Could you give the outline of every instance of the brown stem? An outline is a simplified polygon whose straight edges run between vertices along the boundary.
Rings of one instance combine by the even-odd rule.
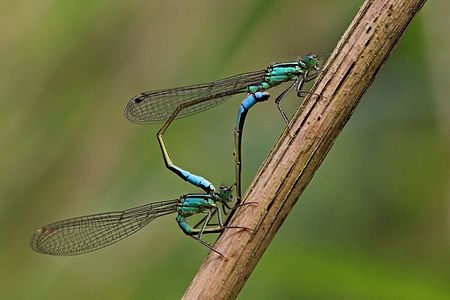
[[[327,154],[341,130],[349,119],[365,91],[373,81],[376,74],[385,61],[412,19],[424,4],[425,0],[368,0],[363,5],[335,49],[310,95],[296,114],[289,134],[284,133],[263,165],[248,191],[244,201],[255,201],[259,204],[241,207],[230,222],[231,226],[255,228],[255,231],[231,229],[225,231],[219,238],[214,247],[229,259],[224,259],[215,253],[210,253],[184,295],[184,299],[231,299],[237,296],[279,228]]]

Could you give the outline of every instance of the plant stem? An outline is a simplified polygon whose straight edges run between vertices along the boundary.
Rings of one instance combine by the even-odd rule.
[[[226,256],[227,261],[212,251],[203,264],[184,295],[182,299],[231,299],[236,297],[297,200],[310,181],[365,92],[410,22],[423,5],[426,0],[366,0],[330,57],[310,96],[306,98],[293,120],[290,131],[285,131],[261,168],[244,198],[244,202],[257,202],[239,208],[229,225],[256,229],[254,231],[233,229],[226,229],[214,245],[215,249]]]

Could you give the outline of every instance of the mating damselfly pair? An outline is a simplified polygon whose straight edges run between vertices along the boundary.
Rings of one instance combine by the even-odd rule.
[[[225,226],[222,217],[222,213],[240,206],[241,192],[241,145],[243,128],[248,110],[256,103],[266,101],[271,96],[265,91],[284,82],[292,82],[274,101],[284,120],[288,125],[289,121],[281,106],[282,100],[294,86],[299,96],[304,83],[312,80],[317,77],[319,70],[318,55],[307,55],[302,59],[292,62],[272,64],[263,70],[245,73],[209,83],[141,93],[131,99],[125,109],[125,116],[134,123],[145,124],[164,122],[157,135],[166,167],[183,179],[205,191],[202,193],[181,195],[178,199],[156,202],[121,211],[103,213],[73,218],[52,223],[39,228],[31,238],[31,247],[38,252],[51,255],[78,255],[102,248],[118,241],[134,233],[158,217],[177,212],[176,221],[185,234],[196,239],[211,250],[217,252],[203,238],[204,233],[217,233],[229,228],[242,228]],[[236,204],[232,207],[233,194],[232,187],[220,186],[218,190],[205,178],[191,173],[175,165],[170,158],[162,136],[174,120],[183,117],[203,111],[225,101],[234,94],[248,93],[239,109],[234,136]],[[187,218],[200,213],[206,214],[196,225],[190,226],[187,222]],[[217,214],[217,224],[212,224],[212,218]]]

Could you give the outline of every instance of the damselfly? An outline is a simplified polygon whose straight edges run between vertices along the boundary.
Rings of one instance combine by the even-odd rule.
[[[227,228],[245,228],[224,226],[220,207],[231,209],[232,196],[232,187],[221,186],[218,190],[211,193],[189,194],[184,195],[177,199],[150,203],[141,206],[120,211],[102,213],[63,220],[46,225],[40,228],[33,234],[30,242],[32,249],[40,253],[51,255],[65,256],[82,254],[103,248],[133,234],[158,217],[174,213],[178,213],[176,220],[182,231],[187,235],[192,237],[210,249],[223,257],[222,253],[218,252],[203,239],[203,234],[210,233],[218,233]],[[191,227],[187,222],[187,218],[200,213],[207,214],[199,223]],[[212,217],[217,212],[218,224],[210,224]]]
[[[275,100],[276,105],[287,125],[290,121],[281,106],[281,102],[289,91],[295,86],[299,96],[304,83],[317,77],[320,66],[317,55],[307,55],[302,59],[292,62],[272,64],[263,70],[245,73],[209,83],[160,90],[141,93],[131,99],[125,109],[125,116],[134,123],[145,124],[164,122],[157,134],[158,139],[167,168],[184,178],[173,164],[163,141],[163,135],[174,119],[183,117],[203,111],[225,101],[234,94],[245,93],[253,94],[257,92],[264,91],[285,82],[293,81]],[[270,96],[264,92],[264,96],[258,97],[248,96],[241,105],[238,116],[238,120],[235,131],[235,145],[236,195],[239,203],[241,196],[241,137],[246,113],[250,107],[257,102],[264,101]],[[248,105],[253,101],[252,105]]]

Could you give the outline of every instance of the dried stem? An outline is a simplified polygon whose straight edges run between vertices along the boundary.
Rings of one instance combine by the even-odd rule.
[[[201,267],[185,294],[183,299],[231,299],[237,296],[279,228],[327,154],[341,130],[349,119],[365,91],[374,79],[376,74],[387,58],[412,19],[424,4],[425,0],[368,0],[363,5],[332,54],[323,72],[312,91],[313,95],[307,98],[295,117],[289,134],[284,133],[263,165],[248,191],[244,201],[255,201],[258,205],[249,205],[241,207],[231,221],[230,225],[255,228],[255,231],[229,229],[225,231],[215,244],[215,248],[226,256],[227,260],[212,252]]]

